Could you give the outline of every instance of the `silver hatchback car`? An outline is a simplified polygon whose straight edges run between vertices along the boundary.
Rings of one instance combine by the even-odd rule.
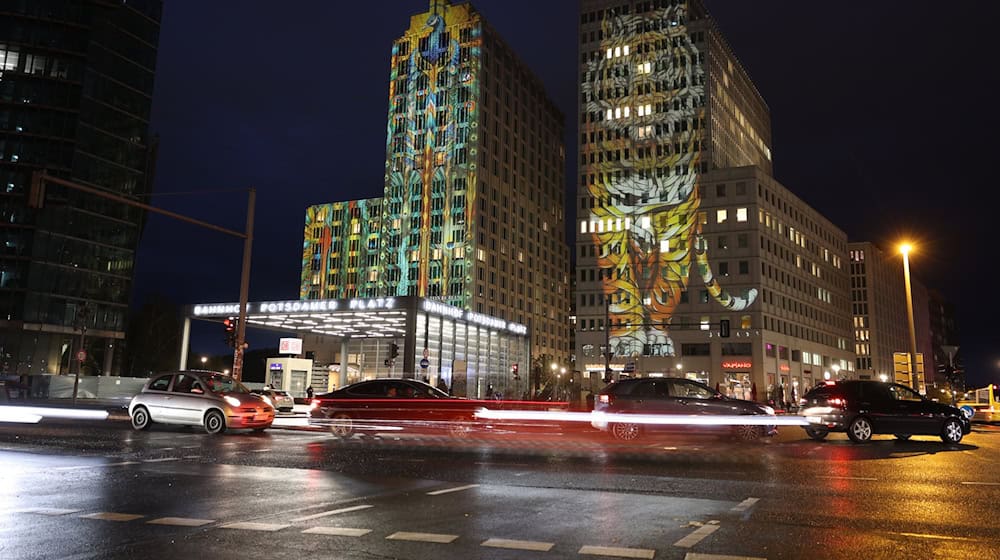
[[[203,426],[208,433],[219,434],[229,429],[250,429],[261,431],[271,426],[275,414],[273,405],[266,396],[252,394],[250,390],[230,376],[213,371],[179,371],[154,375],[130,402],[129,409],[133,427],[137,430],[144,430],[156,423]]]

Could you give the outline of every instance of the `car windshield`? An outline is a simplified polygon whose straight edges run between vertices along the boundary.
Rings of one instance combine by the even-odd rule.
[[[219,374],[207,376],[203,379],[208,386],[210,391],[217,394],[228,393],[250,393],[249,389],[231,377]]]

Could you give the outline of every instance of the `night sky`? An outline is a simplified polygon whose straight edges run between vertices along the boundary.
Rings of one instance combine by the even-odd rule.
[[[971,382],[1000,381],[1000,298],[993,294],[999,251],[995,248],[996,180],[991,168],[998,154],[997,77],[992,35],[1000,12],[999,3],[884,2],[708,1],[709,8],[771,109],[775,178],[848,233],[850,241],[874,241],[888,251],[906,236],[918,244],[910,268],[925,285],[941,290],[957,307],[962,358]],[[242,0],[200,2],[165,0],[151,127],[160,140],[153,204],[238,230],[244,227],[247,187],[258,189],[250,300],[297,299],[305,207],[320,203],[382,195],[390,46],[407,28],[410,15],[427,10],[427,0],[402,0],[361,2]],[[181,304],[238,300],[242,241],[158,216],[151,216],[141,245],[135,287],[136,305],[158,292]],[[566,116],[568,210],[573,211],[578,67],[578,3],[571,0],[481,0],[473,4],[544,82],[548,92]],[[221,326],[196,324],[191,345],[196,352],[223,353]],[[277,345],[274,334],[249,339],[256,346]]]

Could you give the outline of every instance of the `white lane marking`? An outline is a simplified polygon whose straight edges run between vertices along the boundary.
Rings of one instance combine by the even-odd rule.
[[[190,518],[167,517],[147,521],[147,524],[196,527],[214,523],[215,520],[198,519]]]
[[[21,513],[31,513],[43,515],[56,516],[66,515],[79,512],[81,509],[71,509],[49,508],[40,507],[42,508],[31,508],[18,511]]]
[[[821,475],[817,478],[833,479],[852,480],[877,481],[877,478],[869,477],[863,477],[841,476],[825,476]]]
[[[510,549],[547,552],[554,546],[554,543],[504,539],[491,538],[481,543],[481,546]]]
[[[236,523],[232,523],[220,526],[221,528],[230,529],[274,532],[289,527],[289,524],[272,524],[245,522],[240,522]]]
[[[481,486],[478,484],[471,484],[469,485],[461,486],[447,489],[439,490],[435,491],[427,492],[427,495],[431,495],[433,496],[465,490],[475,488]]]
[[[202,446],[184,446],[179,449],[198,449]]]
[[[196,459],[202,457],[199,455],[186,455],[182,458],[187,459]]]
[[[88,465],[81,465],[61,467],[57,467],[53,470],[74,470],[96,468],[101,468],[119,466],[139,464],[137,461],[123,461],[125,462],[111,463],[98,464]]]
[[[697,544],[706,537],[720,528],[718,525],[703,525],[687,536],[674,543],[674,546],[679,547],[690,548]]]
[[[257,453],[266,453],[271,452],[271,449],[269,448],[265,449],[253,450],[250,452]]]
[[[902,532],[892,532],[891,534],[920,538],[955,541],[961,541],[978,542],[979,539],[964,537],[956,537],[941,535],[926,534]]]
[[[160,448],[160,451],[168,451],[176,449],[173,447],[167,447],[165,448]]]
[[[402,540],[409,541],[428,542],[444,544],[450,543],[457,539],[458,535],[439,534],[431,533],[407,532],[396,532],[386,537],[387,540]]]
[[[144,515],[115,513],[111,512],[101,512],[90,514],[82,515],[78,516],[81,518],[125,522],[145,517]]]
[[[644,559],[649,560],[654,558],[655,550],[647,549],[626,548],[616,547],[590,546],[588,545],[581,548],[577,553],[583,555],[593,555],[612,556],[626,558]]]
[[[371,508],[375,506],[369,505],[361,505],[323,512],[298,518],[292,519],[292,522],[300,522],[315,519],[322,517],[355,511]]]
[[[732,512],[744,512],[758,502],[761,498],[750,497],[731,509]]]
[[[176,461],[180,459],[172,457],[167,457],[165,458],[147,459],[143,460],[143,462],[148,463],[154,463],[163,462]]]
[[[311,534],[315,534],[337,536],[360,537],[372,532],[370,529],[345,528],[341,527],[323,527],[321,526],[303,530],[302,533]]]
[[[701,553],[686,553],[684,560],[767,560],[766,558],[742,556],[705,554]]]
[[[964,481],[960,484],[967,485],[975,485],[996,486],[1000,486],[1000,482],[984,482],[968,481]]]

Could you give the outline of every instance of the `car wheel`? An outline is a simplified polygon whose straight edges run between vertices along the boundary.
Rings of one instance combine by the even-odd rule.
[[[734,428],[734,434],[737,439],[741,441],[755,441],[761,439],[762,430],[761,426],[753,425],[739,425]]]
[[[869,420],[863,416],[858,416],[849,425],[847,431],[848,436],[854,443],[864,443],[870,441],[873,434],[872,426]]]
[[[469,437],[473,429],[469,419],[461,416],[457,416],[448,420],[448,432],[451,437],[459,439],[464,439]]]
[[[912,436],[912,434],[895,434],[895,438],[901,441],[905,441],[909,440]]]
[[[635,423],[613,423],[610,427],[610,432],[615,439],[623,441],[633,441],[637,439],[641,436],[642,430],[640,425]]]
[[[953,418],[952,418],[945,421],[940,438],[946,443],[957,444],[963,439],[963,432],[962,427],[959,421]]]
[[[829,430],[824,427],[809,427],[804,429],[808,436],[814,440],[819,441],[823,441],[829,434]]]
[[[134,410],[131,419],[133,428],[137,430],[147,430],[153,423],[150,418],[148,410],[143,406],[137,406]]]
[[[226,423],[223,414],[217,410],[210,410],[205,414],[204,421],[204,427],[206,432],[210,434],[223,434],[226,430]]]
[[[351,417],[347,413],[339,412],[341,413],[336,413],[329,417],[331,421],[330,428],[332,435],[344,439],[348,439],[354,434],[353,421]]]

